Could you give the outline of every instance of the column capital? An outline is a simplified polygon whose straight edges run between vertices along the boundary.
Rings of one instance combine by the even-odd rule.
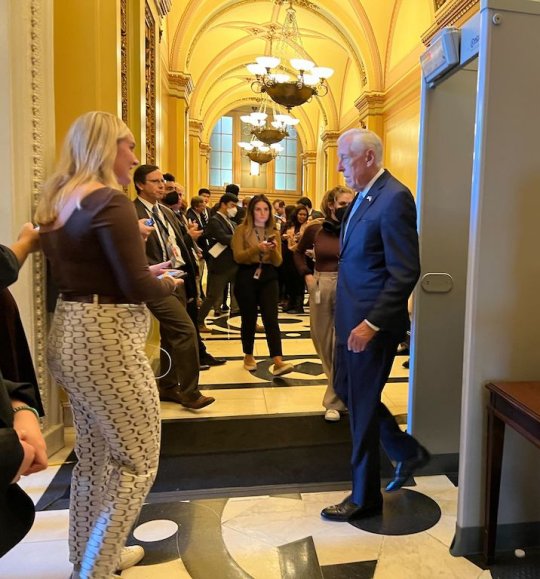
[[[190,137],[196,137],[200,138],[202,131],[204,126],[202,121],[195,119],[190,119],[189,122],[189,133]]]
[[[321,139],[323,143],[323,149],[326,149],[330,147],[337,147],[337,140],[341,134],[340,131],[336,131],[326,130],[321,135]]]
[[[359,113],[361,119],[369,115],[382,115],[385,101],[385,97],[384,93],[375,91],[371,91],[365,92],[354,102],[354,104]]]
[[[317,152],[315,151],[304,151],[300,156],[304,165],[313,164],[315,164],[317,159]]]
[[[168,76],[169,94],[174,97],[184,99],[188,101],[193,91],[194,87],[191,75],[180,72],[169,72]]]
[[[201,154],[207,158],[209,158],[212,149],[209,143],[207,143],[201,142],[199,145],[199,149]]]

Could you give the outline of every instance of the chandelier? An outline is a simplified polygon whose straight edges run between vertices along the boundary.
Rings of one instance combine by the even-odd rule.
[[[248,115],[244,115],[240,117],[241,121],[251,126],[251,134],[258,140],[267,145],[271,145],[279,142],[289,135],[287,128],[290,126],[294,126],[299,123],[299,119],[296,119],[287,114],[278,114],[273,106],[272,109],[272,120],[270,123],[267,111],[267,102],[269,99],[265,98],[256,112],[255,108],[252,113]]]
[[[269,162],[276,158],[283,149],[283,147],[276,143],[268,145],[254,138],[249,142],[241,142],[237,144],[246,151],[246,156],[252,161],[261,165]]]
[[[308,101],[314,96],[325,96],[328,91],[327,79],[331,77],[334,72],[332,68],[315,66],[315,62],[302,58],[293,58],[289,60],[290,66],[296,71],[296,79],[292,78],[287,74],[271,71],[281,64],[281,59],[274,56],[261,56],[256,58],[256,62],[247,65],[248,71],[256,77],[250,86],[255,93],[266,93],[275,102],[285,107],[289,112],[293,107],[301,105]],[[297,23],[296,12],[293,6],[293,0],[289,0],[289,6],[286,11],[286,17],[281,32],[278,51],[284,53],[291,47],[301,56],[304,51]]]

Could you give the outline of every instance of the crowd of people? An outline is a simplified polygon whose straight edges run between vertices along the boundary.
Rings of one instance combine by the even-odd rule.
[[[0,246],[1,299],[11,318],[2,320],[11,349],[0,360],[0,440],[2,447],[1,523],[10,529],[0,540],[0,557],[25,535],[33,521],[33,504],[16,484],[19,477],[47,468],[47,456],[38,418],[44,414],[32,366],[16,307],[7,289],[28,254],[42,248],[59,294],[48,342],[47,360],[52,376],[66,391],[73,413],[77,459],[71,482],[69,547],[74,579],[117,577],[118,572],[138,563],[145,554],[141,546],[125,547],[125,542],[155,478],[159,461],[160,423],[159,399],[200,411],[216,400],[199,392],[199,371],[226,362],[209,354],[201,337],[209,311],[240,316],[244,370],[257,370],[253,349],[256,331],[264,330],[275,377],[295,370],[283,355],[278,315],[280,303],[284,312],[302,313],[308,289],[311,337],[329,382],[323,400],[327,421],[336,421],[348,411],[352,437],[352,493],[345,501],[322,510],[321,517],[338,522],[378,513],[382,508],[379,467],[379,438],[397,469],[386,491],[398,490],[412,473],[429,461],[429,452],[399,427],[380,399],[398,346],[408,328],[407,300],[420,274],[415,203],[409,190],[382,167],[382,142],[373,132],[353,128],[338,139],[339,166],[347,185],[327,191],[319,213],[305,196],[294,206],[259,195],[239,199],[239,187],[231,183],[213,206],[210,189],[200,189],[187,204],[184,188],[156,165],[138,164],[132,132],[120,119],[108,113],[92,112],[79,117],[69,130],[56,170],[45,184],[35,216],[38,229],[27,223],[11,248]],[[157,382],[145,352],[151,312],[159,322],[161,347],[160,374]],[[131,182],[132,169],[137,198],[132,201],[119,189]]]

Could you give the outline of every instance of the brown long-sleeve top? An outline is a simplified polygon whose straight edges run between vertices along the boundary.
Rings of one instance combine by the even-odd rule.
[[[339,236],[331,233],[322,228],[322,221],[312,222],[305,230],[302,237],[297,245],[293,255],[296,268],[303,277],[311,273],[306,261],[306,250],[314,249],[315,261],[315,271],[322,272],[338,272],[339,248]]]
[[[231,242],[231,246],[235,261],[240,264],[248,264],[268,263],[278,267],[282,262],[281,246],[279,234],[279,231],[275,230],[270,234],[275,236],[275,247],[270,251],[266,253],[260,252],[258,245],[260,241],[267,240],[268,236],[263,228],[256,228],[259,234],[259,238],[254,228],[249,234],[247,228],[243,223],[236,228]]]
[[[174,288],[173,280],[166,278],[159,280],[152,275],[149,269],[133,203],[120,191],[107,187],[103,187],[87,195],[62,226],[55,229],[45,226],[40,229],[41,246],[51,265],[52,276],[61,293],[76,295],[96,294],[118,298],[127,303],[137,303],[170,295]]]

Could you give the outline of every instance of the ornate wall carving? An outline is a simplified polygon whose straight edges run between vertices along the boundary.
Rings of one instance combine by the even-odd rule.
[[[120,0],[120,23],[121,45],[121,102],[122,118],[124,122],[128,123],[128,31],[127,8],[127,0]]]
[[[466,15],[475,9],[477,10],[480,0],[435,0],[437,11],[435,15],[435,22],[422,36],[422,41],[427,47],[433,38],[439,31],[445,27],[459,24]]]
[[[154,164],[156,160],[156,46],[155,21],[148,3],[146,3],[145,10],[145,76],[146,98],[146,164]]]
[[[47,155],[44,148],[45,138],[45,122],[44,118],[43,89],[45,85],[43,56],[46,52],[44,46],[44,32],[42,24],[44,19],[42,2],[38,0],[32,0],[30,4],[30,26],[28,42],[29,50],[27,63],[30,73],[31,123],[31,140],[32,208],[36,206],[46,174],[45,159]],[[43,421],[43,429],[47,430],[51,424],[49,418],[52,414],[49,397],[50,381],[46,361],[47,315],[46,304],[46,263],[42,253],[37,253],[33,259],[34,319],[34,362],[45,414]]]

